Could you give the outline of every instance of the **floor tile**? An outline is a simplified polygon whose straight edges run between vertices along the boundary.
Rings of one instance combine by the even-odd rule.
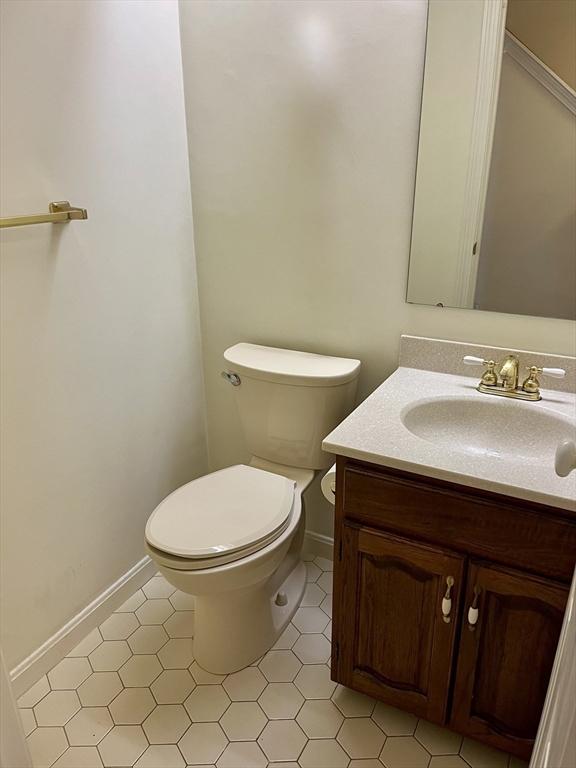
[[[300,606],[307,607],[319,606],[326,596],[326,593],[315,583],[312,582],[307,584]]]
[[[171,638],[192,638],[194,634],[194,621],[195,613],[192,611],[185,611],[179,610],[172,614],[164,623],[164,627],[166,631]]]
[[[66,724],[65,729],[68,740],[71,746],[90,746],[98,744],[113,726],[113,723],[107,708],[103,707],[92,707],[88,708],[83,708]]]
[[[334,693],[337,687],[336,683],[330,679],[330,669],[325,665],[304,665],[293,682],[306,699],[326,699],[331,697]]]
[[[328,623],[329,619],[320,607],[300,607],[296,612],[292,620],[295,627],[302,633],[322,633]]]
[[[81,705],[76,691],[70,690],[59,690],[52,691],[37,704],[34,708],[34,715],[38,726],[62,726],[66,724],[76,712],[80,709]]]
[[[126,663],[119,669],[119,674],[125,687],[139,687],[148,686],[159,676],[162,671],[162,667],[156,655],[135,655],[130,657]]]
[[[165,670],[152,684],[150,688],[158,704],[182,704],[195,687],[195,683],[191,675],[187,669],[181,670]]]
[[[64,753],[68,746],[65,734],[64,729],[60,727],[47,727],[45,728],[38,728],[28,737],[27,741],[34,768],[48,768]]]
[[[264,728],[268,721],[264,713],[257,702],[233,702],[220,719],[220,724],[226,735],[230,741],[252,741],[256,740]]]
[[[47,676],[45,675],[27,690],[28,691],[18,698],[17,705],[22,708],[30,708],[36,705],[43,697],[49,693],[50,689]]]
[[[165,669],[186,669],[193,663],[193,644],[190,638],[184,639],[170,639],[157,653],[158,658]]]
[[[330,679],[331,595],[331,562],[312,556],[307,560],[308,582],[302,606],[269,652],[245,669],[227,676],[210,674],[193,659],[194,600],[156,575],[88,636],[49,675],[55,686],[52,692],[46,675],[19,699],[23,723],[39,766],[54,762],[54,768],[197,768],[260,768],[277,765],[282,768],[426,768],[528,768],[519,761],[508,762],[508,756],[460,737],[411,715],[336,684]]]
[[[181,753],[177,746],[173,745],[150,745],[135,764],[135,768],[185,768],[185,763]]]
[[[219,724],[212,722],[207,722],[203,723],[193,723],[180,741],[178,745],[184,757],[189,765],[200,764],[215,764],[228,745],[228,741]]]
[[[384,746],[380,755],[380,760],[386,768],[427,768],[430,758],[428,752],[421,746],[417,740],[412,737],[388,737],[385,742]]]
[[[462,743],[462,736],[459,735],[447,729],[430,723],[425,720],[421,719],[418,724],[414,734],[415,738],[422,744],[431,755],[441,755],[458,754]]]
[[[319,738],[330,739],[335,738],[343,723],[344,719],[339,709],[329,700],[309,700],[304,703],[296,718],[298,723],[309,739],[321,739]]]
[[[99,645],[88,657],[91,666],[94,671],[116,671],[132,656],[131,651],[126,641],[123,640],[119,641],[106,641]]]
[[[52,690],[75,689],[92,673],[92,669],[87,659],[82,657],[77,658],[65,658],[48,673],[48,678],[50,686]]]
[[[119,676],[117,672],[94,672],[79,687],[77,691],[81,703],[83,707],[98,706],[107,706],[118,694],[122,690],[123,686]]]
[[[70,652],[66,655],[69,657],[79,657],[88,656],[103,640],[98,628],[95,628]]]
[[[412,736],[417,726],[418,720],[416,716],[378,701],[371,716],[387,736]]]
[[[331,649],[331,644],[323,634],[309,634],[305,635],[301,635],[293,647],[292,651],[299,659],[303,664],[320,664],[325,663],[330,659]]]
[[[206,671],[196,662],[194,662],[190,665],[189,670],[193,678],[198,685],[217,685],[222,684],[226,677],[225,675],[216,675]]]
[[[69,747],[59,759],[54,764],[52,768],[102,768],[103,764],[98,751],[96,747],[92,746],[86,747]]]
[[[135,612],[138,621],[143,625],[154,625],[163,624],[169,617],[174,612],[174,608],[168,599],[160,599],[148,600],[141,605]]]
[[[268,760],[256,742],[233,742],[228,745],[217,762],[217,768],[265,768],[268,764]],[[285,763],[278,768],[285,768]]]
[[[197,686],[186,700],[184,705],[190,717],[193,722],[209,722],[219,720],[229,706],[231,702],[224,689],[220,686]]]
[[[176,592],[176,588],[169,583],[163,576],[155,576],[147,582],[142,589],[145,595],[148,599],[155,598],[168,598]]]
[[[140,725],[156,707],[156,702],[149,689],[145,687],[143,688],[126,688],[113,700],[109,706],[109,710],[112,716],[114,723],[118,725]]]
[[[319,568],[323,571],[327,571],[332,572],[333,570],[333,561],[319,556],[317,556],[314,561]]]
[[[178,742],[190,725],[190,719],[182,705],[178,704],[174,705],[158,705],[141,725],[150,744],[174,744]]]
[[[506,768],[509,756],[505,753],[491,748],[485,745],[467,738],[465,738],[461,746],[460,754],[469,765],[473,768]]]
[[[100,625],[99,630],[104,640],[126,640],[140,625],[134,613],[114,613]]]
[[[290,650],[300,636],[300,632],[295,627],[292,623],[290,623],[273,646],[272,650]]]
[[[157,652],[168,642],[169,636],[162,625],[148,625],[144,626],[139,626],[129,638],[127,641],[133,654],[152,654]]]
[[[349,763],[349,757],[335,740],[311,740],[307,744],[299,760],[299,765],[303,768],[346,768]]]
[[[304,703],[304,698],[300,692],[293,683],[269,683],[257,701],[269,719],[294,719]]]
[[[267,685],[267,681],[258,667],[249,667],[230,675],[223,681],[223,686],[232,701],[256,701]]]
[[[114,727],[101,742],[98,747],[105,768],[124,768],[133,766],[138,759],[149,746],[141,726],[120,725]]]
[[[324,572],[318,579],[316,583],[324,592],[328,594],[332,594],[333,588],[333,576],[332,572]]]
[[[142,590],[137,590],[134,594],[125,601],[115,612],[134,612],[138,608],[145,602],[146,598]]]
[[[316,582],[321,575],[322,571],[315,563],[311,562],[305,562],[307,575],[306,576],[307,582]]]
[[[269,651],[260,663],[259,668],[269,682],[292,682],[302,666],[300,662],[291,650],[280,650],[278,651]]]
[[[332,595],[328,593],[320,605],[320,607],[323,611],[331,620],[332,616]]]
[[[469,768],[469,765],[458,755],[438,755],[432,757],[430,762],[428,768]]]
[[[331,698],[341,711],[344,716],[349,718],[360,717],[370,717],[375,707],[376,702],[370,697],[356,691],[354,691],[338,684],[336,689]]]
[[[20,714],[24,731],[24,735],[27,736],[37,727],[37,725],[34,713],[32,709],[19,709]]]
[[[351,758],[359,759],[364,758],[374,758],[378,757],[385,741],[385,736],[372,719],[368,718],[348,718],[343,724],[337,736],[337,740]]]
[[[262,733],[258,739],[258,744],[271,762],[297,760],[307,741],[305,734],[294,720],[277,720],[268,722]]]

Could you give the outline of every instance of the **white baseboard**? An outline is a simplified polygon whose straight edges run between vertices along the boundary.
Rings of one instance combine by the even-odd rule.
[[[328,559],[333,560],[334,546],[334,541],[332,537],[320,534],[313,531],[307,530],[305,534],[304,547],[304,551],[307,553],[311,553]]]
[[[51,637],[10,672],[10,676],[15,697],[19,697],[62,659],[91,631],[98,626],[118,607],[153,576],[158,568],[149,557],[144,557],[62,627]]]

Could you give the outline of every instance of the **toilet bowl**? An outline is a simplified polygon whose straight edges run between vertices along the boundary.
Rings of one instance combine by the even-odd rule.
[[[226,351],[225,357],[235,370],[226,374],[237,394],[244,430],[249,448],[256,449],[249,465],[237,465],[203,476],[177,489],[159,504],[146,524],[146,549],[164,577],[176,588],[195,596],[194,657],[202,668],[216,674],[229,674],[253,663],[272,647],[298,608],[306,584],[306,570],[301,558],[305,526],[302,494],[312,481],[316,470],[328,466],[330,457],[321,453],[321,439],[351,410],[360,362],[240,343]]]

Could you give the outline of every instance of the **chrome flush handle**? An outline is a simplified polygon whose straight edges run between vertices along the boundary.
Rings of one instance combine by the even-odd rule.
[[[222,371],[221,376],[231,384],[234,386],[238,386],[242,383],[239,375],[233,372],[226,371]]]
[[[454,579],[451,575],[446,578],[446,590],[444,596],[442,600],[442,611],[443,621],[446,623],[450,623],[451,619],[452,604],[452,600],[451,596],[454,583]]]

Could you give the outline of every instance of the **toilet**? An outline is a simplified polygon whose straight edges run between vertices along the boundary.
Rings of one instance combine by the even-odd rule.
[[[318,471],[330,466],[332,458],[321,450],[322,439],[352,410],[361,361],[243,343],[229,347],[223,355],[229,368],[221,374],[233,387],[247,447],[252,457],[249,463],[228,467],[191,481],[173,492],[157,506],[146,524],[146,549],[164,577],[176,588],[195,596],[194,657],[202,668],[216,674],[227,674],[252,664],[272,647],[298,608],[306,584],[306,570],[301,558],[305,529],[302,495]]]

